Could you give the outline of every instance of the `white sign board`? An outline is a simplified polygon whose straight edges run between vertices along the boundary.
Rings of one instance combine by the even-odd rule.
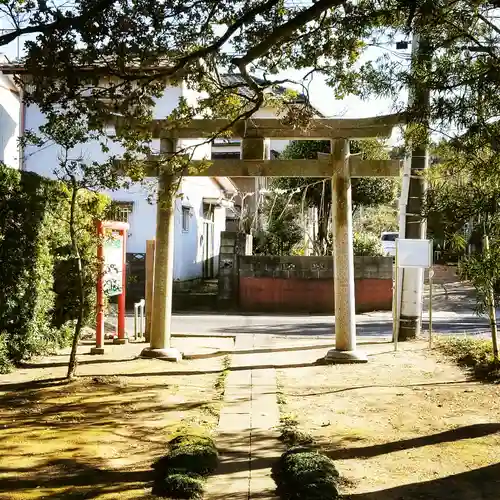
[[[105,231],[103,244],[104,262],[103,289],[107,296],[121,295],[122,291],[123,254],[123,236],[119,231],[107,229]]]
[[[396,239],[397,266],[400,268],[431,268],[432,264],[433,244],[432,240],[412,239]]]

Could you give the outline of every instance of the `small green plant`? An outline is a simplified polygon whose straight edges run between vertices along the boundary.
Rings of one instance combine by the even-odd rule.
[[[280,418],[280,434],[279,438],[288,448],[300,445],[309,445],[314,443],[313,437],[308,433],[298,429],[298,420],[294,415],[288,414],[282,414]]]
[[[289,448],[298,445],[308,445],[313,444],[314,440],[312,436],[308,433],[298,429],[298,420],[296,416],[285,412],[286,408],[286,399],[283,388],[283,384],[280,377],[280,373],[277,376],[277,401],[280,411],[280,424],[279,428],[280,432],[279,439]]]
[[[383,256],[383,249],[379,238],[375,235],[368,233],[360,233],[356,232],[353,236],[353,251],[355,256],[370,256],[368,257]]]
[[[168,444],[168,452],[153,465],[156,475],[153,488],[153,494],[170,498],[189,499],[198,499],[203,497],[204,479],[215,471],[219,463],[219,458],[216,446],[211,437],[188,430],[175,436]]]
[[[175,473],[167,476],[159,486],[158,484],[154,494],[164,497],[180,499],[203,499],[204,483],[202,478],[181,473]]]
[[[7,335],[2,333],[0,336],[0,374],[8,373],[12,368],[12,364],[9,358],[9,354],[7,344]]]
[[[486,381],[496,381],[500,380],[500,364],[494,360],[492,346],[490,341],[485,339],[477,339],[465,337],[448,337],[446,338],[438,338],[435,344],[436,348],[441,352],[452,359],[455,363],[468,369],[475,379]]]
[[[225,388],[225,382],[227,377],[229,373],[229,369],[231,364],[231,360],[229,355],[225,355],[222,361],[222,371],[218,376],[215,382],[214,387],[216,391],[216,397],[218,400],[222,400],[224,396]]]
[[[339,474],[332,460],[322,454],[305,447],[292,448],[283,454],[280,459],[275,465],[272,472],[280,498],[288,500],[330,500],[339,498],[337,486],[339,481]]]
[[[218,465],[218,452],[211,437],[193,434],[183,434],[172,439],[169,443],[169,452],[167,456],[168,469],[180,470],[204,476],[214,472]]]

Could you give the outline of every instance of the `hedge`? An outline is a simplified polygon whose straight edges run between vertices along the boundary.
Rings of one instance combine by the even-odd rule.
[[[78,303],[74,290],[75,267],[71,258],[68,220],[69,208],[68,188],[62,183],[50,180],[29,172],[22,172],[0,165],[0,371],[6,371],[10,365],[53,350],[66,344],[69,339],[75,308]],[[90,318],[94,305],[95,260],[96,246],[94,219],[103,213],[108,203],[107,197],[82,191],[79,198],[78,225],[80,229],[81,251],[87,266],[86,284],[87,300],[86,308],[87,318]]]
[[[152,492],[155,496],[180,499],[202,499],[206,478],[217,469],[219,462],[219,455],[213,439],[202,431],[201,435],[189,429],[169,441],[167,454],[156,461],[153,465],[155,476]]]

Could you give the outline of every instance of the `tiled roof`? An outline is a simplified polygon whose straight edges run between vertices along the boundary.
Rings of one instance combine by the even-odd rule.
[[[239,93],[247,97],[252,98],[254,94],[244,79],[240,74],[231,74],[229,73],[221,75],[221,84],[229,86],[234,86],[239,84],[243,85],[237,89]],[[279,85],[270,85],[271,82],[259,78],[253,77],[254,81],[261,86],[270,88],[272,92],[278,95],[284,94],[288,90],[286,87]],[[295,104],[303,104],[308,103],[307,97],[303,94],[299,93],[292,103]],[[313,108],[315,113],[319,116],[324,116],[321,112],[315,108]]]

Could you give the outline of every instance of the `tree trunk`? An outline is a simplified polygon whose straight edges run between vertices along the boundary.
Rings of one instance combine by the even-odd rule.
[[[318,208],[318,244],[320,255],[328,255],[328,230],[330,225],[330,221],[331,201],[325,196],[322,200],[322,202]]]
[[[496,311],[493,286],[492,283],[488,283],[487,298],[487,302],[490,324],[492,339],[492,345],[494,361],[498,363],[499,361],[498,333],[497,329]],[[485,229],[483,242],[484,252],[487,258],[489,258],[489,237]]]
[[[72,252],[73,257],[76,259],[77,269],[77,283],[79,298],[79,303],[77,320],[75,326],[72,345],[68,367],[67,378],[71,379],[75,377],[77,366],[77,350],[83,325],[85,301],[83,273],[81,256],[79,250],[76,233],[77,229],[75,226],[75,214],[76,210],[78,189],[75,177],[72,175],[72,192],[70,210],[70,233]]]

